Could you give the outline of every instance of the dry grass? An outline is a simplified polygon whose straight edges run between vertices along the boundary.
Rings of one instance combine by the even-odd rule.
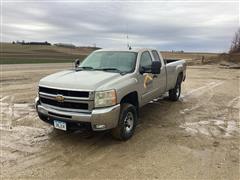
[[[208,53],[190,52],[173,52],[163,51],[162,54],[163,58],[171,59],[172,58],[186,59],[188,65],[199,64],[208,63],[217,62],[219,57],[219,54],[217,53]],[[202,60],[203,56],[204,58],[203,63]]]
[[[23,45],[6,43],[2,43],[1,46],[1,51],[0,53],[1,57],[0,64],[14,64],[35,63],[52,63],[59,62],[57,63],[66,62],[71,62],[78,57],[81,61],[83,59],[90,53],[95,49],[93,48],[88,47],[76,48],[67,48],[54,46],[38,45]]]
[[[1,43],[0,64],[15,64],[38,63],[61,63],[72,62],[78,58],[82,60],[95,49],[90,47],[67,48],[63,47],[52,46],[40,45],[23,45],[7,43]],[[222,60],[230,57],[231,61],[236,59],[240,62],[240,54],[232,55],[221,55],[216,53],[212,53],[180,52],[171,52],[163,51],[162,54],[164,58],[173,58],[186,59],[188,65],[218,62]],[[202,62],[202,57],[204,57],[204,62]]]

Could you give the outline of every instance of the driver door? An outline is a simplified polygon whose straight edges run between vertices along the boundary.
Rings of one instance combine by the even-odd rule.
[[[141,94],[142,103],[143,105],[147,103],[152,100],[152,99],[154,95],[153,90],[154,92],[153,74],[151,72],[152,59],[150,54],[149,51],[144,51],[141,55],[140,59],[139,70],[142,69],[146,70],[144,71],[149,71],[150,72],[141,73],[139,73],[139,78],[140,88],[142,93]]]

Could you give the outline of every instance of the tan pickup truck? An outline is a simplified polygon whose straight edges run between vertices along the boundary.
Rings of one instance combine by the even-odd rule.
[[[50,75],[40,80],[38,96],[36,99],[36,107],[39,117],[44,121],[51,124],[57,129],[66,130],[77,128],[90,128],[95,131],[110,130],[114,138],[122,140],[126,140],[133,136],[137,123],[139,109],[150,101],[160,96],[166,92],[169,92],[169,98],[174,101],[178,100],[181,92],[181,83],[185,80],[186,72],[186,62],[183,60],[164,60],[161,55],[156,49],[103,49],[95,51],[88,56],[81,64],[77,60],[75,63],[75,69],[67,70]]]

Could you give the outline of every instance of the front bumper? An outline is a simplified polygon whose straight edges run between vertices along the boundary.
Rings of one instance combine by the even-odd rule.
[[[44,106],[38,103],[40,102],[36,100],[35,102],[36,104],[36,109],[40,118],[45,121],[49,121],[54,119],[57,120],[61,120],[68,123],[80,123],[78,124],[85,123],[90,123],[93,130],[96,131],[111,129],[116,127],[118,123],[119,116],[120,110],[120,104],[113,106],[105,108],[91,110],[93,111],[90,113],[71,112],[67,111],[60,111],[47,106]]]

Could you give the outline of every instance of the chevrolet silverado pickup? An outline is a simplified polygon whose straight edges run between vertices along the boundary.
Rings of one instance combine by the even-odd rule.
[[[114,138],[121,140],[127,140],[132,137],[137,124],[140,108],[151,101],[167,92],[170,100],[175,101],[179,99],[181,91],[181,83],[185,80],[186,72],[186,64],[185,60],[163,59],[160,53],[154,49],[101,49],[93,52],[80,63],[78,59],[75,62],[75,68],[56,73],[43,78],[39,81],[38,95],[35,100],[37,113],[41,119],[57,128],[65,131],[74,128],[88,127],[94,131],[110,130]]]

